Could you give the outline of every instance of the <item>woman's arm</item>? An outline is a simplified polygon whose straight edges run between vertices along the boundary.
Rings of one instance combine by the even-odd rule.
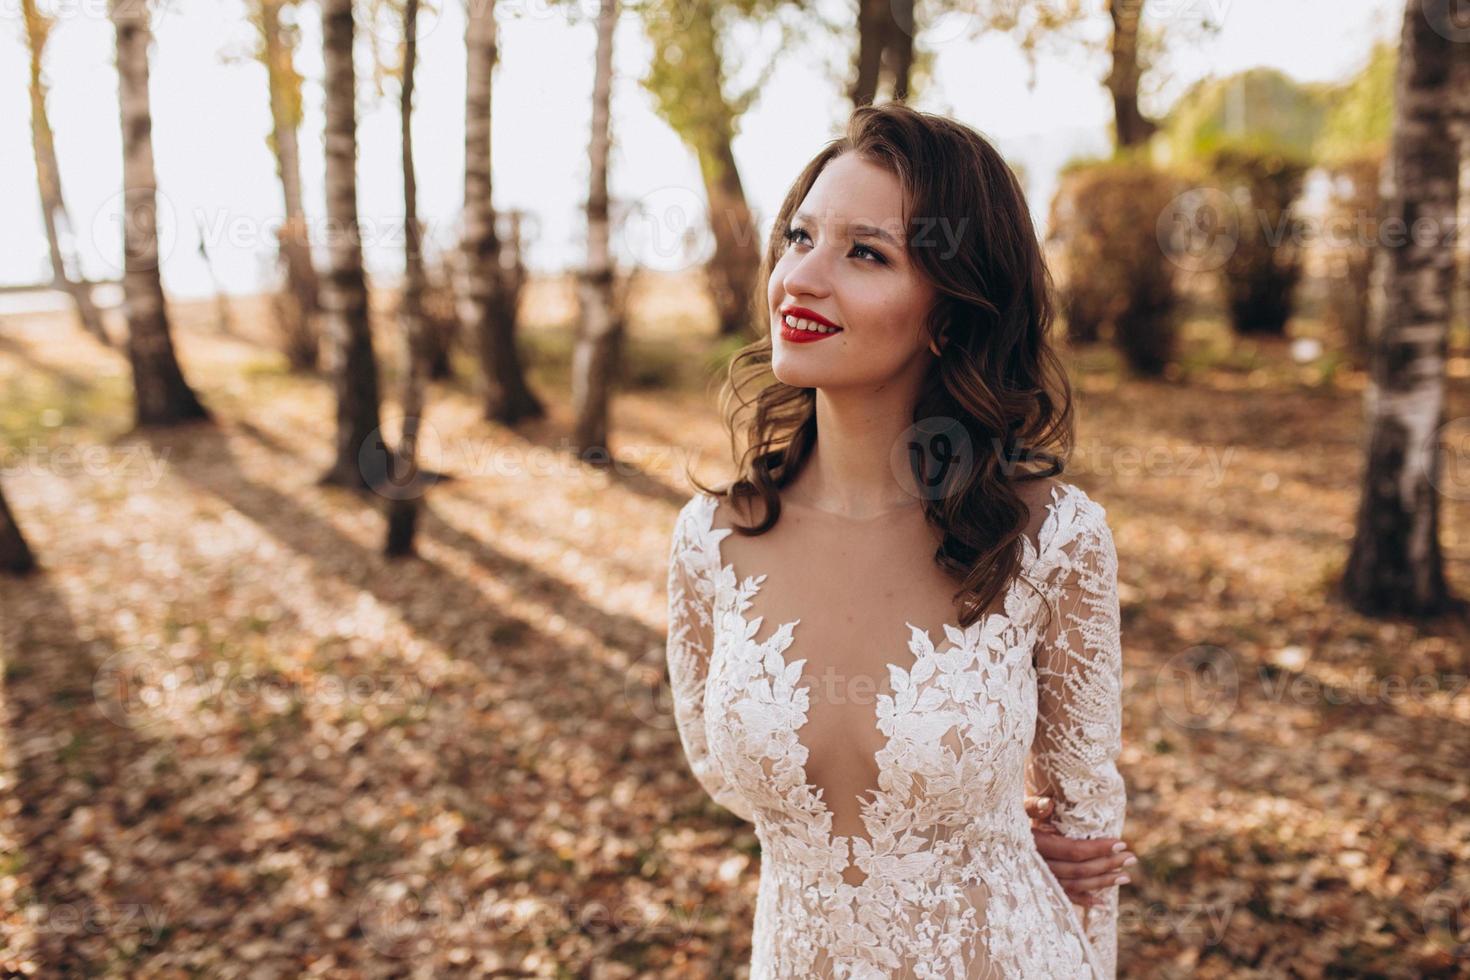
[[[709,754],[704,711],[704,695],[713,640],[714,581],[710,565],[714,542],[706,540],[715,531],[701,524],[695,508],[703,502],[697,497],[682,509],[675,524],[669,555],[668,582],[668,627],[666,658],[676,725],[691,771],[711,798],[746,821],[754,821],[753,814],[725,779]]]
[[[1054,800],[1054,824],[1067,838],[1113,842],[1119,838],[1125,820],[1126,790],[1116,763],[1121,750],[1122,666],[1116,552],[1102,506],[1085,497],[1070,520],[1060,520],[1057,565],[1044,590],[1053,602],[1052,618],[1037,645],[1038,717],[1032,748],[1031,783],[1037,792]],[[1108,976],[1115,975],[1118,886],[1108,884],[1088,907],[1084,919],[1087,934],[1106,965]]]

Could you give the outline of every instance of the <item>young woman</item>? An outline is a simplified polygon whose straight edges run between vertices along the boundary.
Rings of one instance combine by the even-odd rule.
[[[722,489],[700,488],[679,513],[670,548],[668,663],[678,729],[693,772],[713,799],[754,824],[762,849],[751,978],[1111,978],[1115,975],[1116,919],[1126,790],[1115,764],[1121,745],[1121,655],[1114,545],[1103,507],[1059,475],[1072,444],[1070,387],[1052,346],[1050,281],[1017,179],[984,138],[956,121],[891,103],[857,109],[844,137],[830,142],[803,171],[783,202],[767,249],[767,325],[732,362],[724,400],[738,476]],[[1037,833],[1025,805],[1028,790],[1053,800],[1056,836]]]

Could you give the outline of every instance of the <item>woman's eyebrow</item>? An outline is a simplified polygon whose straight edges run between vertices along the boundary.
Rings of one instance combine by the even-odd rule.
[[[875,237],[886,242],[895,248],[902,251],[903,246],[889,234],[881,229],[873,226],[861,223],[850,223],[844,227],[849,232],[855,236]],[[794,220],[815,223],[813,218],[805,213],[799,212],[794,215]]]

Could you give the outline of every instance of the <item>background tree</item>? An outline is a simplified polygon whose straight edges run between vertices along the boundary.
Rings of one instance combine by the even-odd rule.
[[[148,50],[151,37],[149,5],[138,0],[108,0],[115,33],[123,155],[123,232],[125,313],[128,325],[128,352],[134,382],[136,423],[140,426],[167,425],[208,418],[208,413],[184,378],[175,356],[160,275],[156,203],[156,181],[151,133]]]
[[[610,245],[610,226],[608,192],[608,164],[611,142],[610,122],[613,73],[613,39],[619,13],[619,0],[602,0],[597,21],[597,39],[592,107],[592,125],[589,152],[590,166],[587,208],[587,265],[578,278],[580,317],[578,340],[573,354],[572,385],[574,420],[573,444],[580,457],[609,458],[608,438],[610,391],[621,354],[625,322],[614,293],[614,273]]]
[[[464,327],[476,337],[486,387],[484,415],[487,420],[512,425],[524,419],[543,416],[546,410],[527,382],[516,343],[518,291],[502,266],[502,247],[496,229],[496,214],[492,200],[492,163],[491,138],[493,73],[498,58],[494,0],[468,0],[466,32],[467,76],[465,126],[464,222],[461,315]]]
[[[0,491],[0,570],[10,574],[25,574],[37,568],[34,556],[27,543],[6,502],[3,491]]]
[[[302,118],[302,77],[295,66],[295,53],[301,36],[294,17],[300,10],[297,0],[250,0],[249,19],[257,32],[257,42],[253,55],[266,68],[272,128],[267,141],[276,162],[278,179],[282,190],[285,219],[278,233],[279,248],[286,275],[286,290],[277,299],[277,317],[289,365],[295,371],[315,371],[319,363],[319,337],[317,321],[320,310],[319,283],[312,255],[303,201],[298,133]]]
[[[719,336],[732,336],[751,330],[761,245],[733,153],[733,142],[740,118],[757,97],[797,28],[792,20],[779,19],[784,37],[751,86],[728,96],[723,31],[740,19],[778,14],[778,8],[758,0],[741,5],[712,0],[654,0],[641,8],[647,34],[655,51],[643,84],[654,98],[656,110],[696,155],[704,187],[714,249],[703,270],[717,312]]]
[[[1157,124],[1142,114],[1139,107],[1139,88],[1142,69],[1139,47],[1145,0],[1108,0],[1108,12],[1112,25],[1110,40],[1111,67],[1104,83],[1109,91],[1114,107],[1114,128],[1115,146],[1120,149],[1138,146],[1146,142],[1157,129]]]
[[[416,528],[425,482],[421,479],[417,461],[418,432],[425,407],[429,357],[425,348],[426,324],[423,303],[426,281],[422,249],[422,231],[417,217],[416,170],[413,158],[412,117],[417,47],[416,40],[419,0],[403,0],[403,41],[400,73],[400,113],[405,229],[405,274],[398,315],[403,344],[402,427],[393,462],[394,470],[389,499],[385,553],[390,556],[413,555]]]
[[[382,483],[389,465],[383,453],[362,451],[370,439],[380,439],[378,376],[369,319],[368,299],[357,210],[356,163],[356,77],[354,63],[354,14],[352,0],[321,0],[325,79],[325,178],[329,232],[329,265],[324,294],[325,321],[336,359],[331,368],[337,403],[335,460],[320,482],[362,490]]]
[[[1381,183],[1383,233],[1374,262],[1369,325],[1372,359],[1366,398],[1367,440],[1356,532],[1340,589],[1345,599],[1362,614],[1432,615],[1460,603],[1448,594],[1438,533],[1439,432],[1444,413],[1444,376],[1455,259],[1451,231],[1456,227],[1461,159],[1455,113],[1463,113],[1470,82],[1470,46],[1451,40],[1452,32],[1422,0],[1407,0],[1397,68],[1395,110],[1390,152]],[[1431,227],[1433,235],[1409,231]]]
[[[40,12],[34,0],[20,0],[29,57],[29,90],[31,109],[32,143],[43,217],[55,287],[71,295],[82,329],[106,345],[113,345],[91,296],[91,284],[84,278],[79,261],[70,241],[63,243],[61,230],[71,231],[72,225],[65,205],[52,131],[46,106],[46,87],[42,71],[45,47],[55,22],[54,18]]]
[[[886,83],[887,97],[901,102],[908,99],[915,58],[916,0],[858,0],[857,44],[849,95],[854,108],[873,103]]]

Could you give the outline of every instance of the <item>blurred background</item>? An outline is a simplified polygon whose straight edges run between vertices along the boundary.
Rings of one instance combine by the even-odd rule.
[[[760,860],[753,829],[710,801],[689,772],[674,727],[664,670],[665,578],[673,517],[692,492],[685,468],[712,482],[733,471],[716,395],[731,355],[764,328],[758,263],[777,207],[797,173],[860,105],[897,99],[960,119],[993,140],[1025,187],[1059,288],[1058,337],[1079,404],[1078,446],[1064,475],[1106,506],[1120,555],[1129,844],[1141,860],[1122,896],[1120,977],[1470,977],[1470,466],[1470,248],[1465,241],[1470,21],[1444,0],[968,0],[665,0],[527,3],[504,0],[10,0],[0,13],[0,172],[7,194],[0,261],[0,976],[744,977]]]

